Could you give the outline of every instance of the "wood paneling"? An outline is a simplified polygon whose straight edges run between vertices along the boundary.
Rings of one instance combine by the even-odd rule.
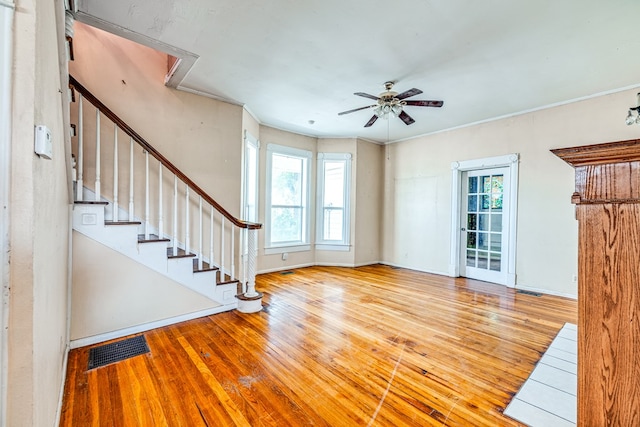
[[[640,139],[556,150],[551,151],[576,168],[576,191],[571,198],[576,207],[579,224],[579,311],[578,334],[578,424],[588,426],[640,426],[640,378],[638,374],[640,366],[640,326],[638,316],[640,312]]]
[[[557,149],[550,151],[575,168],[582,166],[590,165],[623,163],[640,161],[640,139],[622,141]]]
[[[640,378],[639,374],[640,326],[640,247],[640,204],[604,204],[581,206],[579,210],[580,234],[579,307],[580,319],[578,353],[579,403],[579,420],[581,425],[606,426],[640,426]]]
[[[512,289],[477,281],[444,277],[378,265],[356,268],[317,267],[294,270],[292,274],[274,273],[258,276],[257,287],[264,292],[265,310],[255,314],[228,312],[158,329],[145,333],[151,353],[86,372],[89,347],[70,351],[61,426],[107,425],[230,426],[238,425],[255,426],[408,426],[519,425],[501,414],[564,323],[576,321],[576,301],[556,297],[519,294]]]

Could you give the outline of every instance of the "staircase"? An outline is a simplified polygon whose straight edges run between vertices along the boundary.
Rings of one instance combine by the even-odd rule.
[[[76,161],[75,204],[73,212],[73,229],[78,232],[134,260],[219,304],[222,311],[237,309],[242,312],[255,312],[261,310],[261,294],[255,290],[255,280],[258,224],[237,219],[226,210],[71,76],[69,76],[73,97],[71,117],[76,124],[77,140],[74,151]],[[127,204],[121,204],[122,194],[126,194]]]

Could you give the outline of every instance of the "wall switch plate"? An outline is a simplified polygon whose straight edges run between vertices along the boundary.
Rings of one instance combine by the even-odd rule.
[[[50,130],[46,126],[42,125],[38,125],[35,129],[35,144],[34,149],[35,153],[44,158],[48,159],[52,159],[52,138]]]

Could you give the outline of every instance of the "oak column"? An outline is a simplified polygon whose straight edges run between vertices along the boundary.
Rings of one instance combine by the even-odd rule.
[[[578,426],[625,426],[640,425],[640,302],[640,139],[554,150],[551,151],[575,168],[575,192],[572,197],[579,223],[578,305]]]

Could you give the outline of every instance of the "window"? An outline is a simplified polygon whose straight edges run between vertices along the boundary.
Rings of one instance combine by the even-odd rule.
[[[350,197],[349,192],[351,175],[350,171],[351,161],[351,153],[318,153],[318,190],[317,235],[316,243],[318,249],[331,250],[349,250],[349,203]]]
[[[256,138],[249,133],[245,131],[244,159],[243,164],[244,169],[243,174],[243,219],[252,222],[258,222],[257,206],[258,206],[258,158],[259,143]]]
[[[309,161],[312,155],[310,151],[296,149],[269,143],[267,150],[266,233],[266,248],[278,248],[287,247],[287,251],[296,250],[291,248],[298,246],[297,250],[309,250]],[[276,250],[267,253],[273,253],[282,252]]]

